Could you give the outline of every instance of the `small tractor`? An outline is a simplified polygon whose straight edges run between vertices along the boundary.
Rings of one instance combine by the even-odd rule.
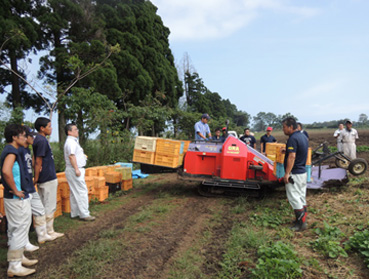
[[[199,193],[203,195],[208,196],[230,192],[238,192],[241,190],[250,190],[262,195],[265,191],[284,185],[280,176],[276,175],[274,169],[276,167],[274,162],[262,154],[231,135],[229,135],[224,143],[208,141],[195,141],[191,143],[185,155],[182,167],[178,171],[179,177],[184,180],[200,182],[199,188]],[[324,147],[323,152],[319,152],[317,148],[312,154],[312,160],[311,175],[308,181],[308,188],[321,188],[328,182],[340,181],[341,182],[347,178],[346,168],[341,167],[348,165],[348,170],[354,175],[359,175],[365,172],[367,167],[366,161],[362,159],[351,160],[342,153],[327,153],[328,148],[324,145],[319,146]],[[323,161],[336,156],[336,161],[339,167],[330,169],[329,167],[321,164]]]

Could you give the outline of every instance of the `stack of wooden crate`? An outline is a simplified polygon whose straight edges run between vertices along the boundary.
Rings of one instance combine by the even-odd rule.
[[[119,167],[115,169],[115,171],[121,173],[122,180],[121,185],[121,190],[126,191],[127,191],[133,187],[132,170],[130,167]]]
[[[153,137],[148,137],[138,136],[140,137],[136,137],[134,149],[133,160],[134,162],[138,162],[148,164],[154,164],[156,147],[156,142],[157,138]]]
[[[176,168],[182,164],[184,155],[187,151],[191,141],[177,140],[168,139],[151,137],[140,137],[136,137],[133,159],[134,163],[135,162],[154,165],[167,167],[172,168]]]
[[[180,141],[173,140],[167,139],[157,139],[156,148],[155,160],[154,164],[156,165],[174,168],[178,167],[180,164],[180,157],[181,145],[182,147],[182,152],[184,143]]]

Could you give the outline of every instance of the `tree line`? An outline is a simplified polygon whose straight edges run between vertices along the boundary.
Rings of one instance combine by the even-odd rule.
[[[67,121],[72,121],[79,125],[82,143],[92,133],[98,129],[102,138],[107,131],[122,131],[136,128],[138,134],[156,136],[172,127],[174,137],[193,134],[193,124],[198,120],[201,113],[206,112],[213,116],[213,125],[222,125],[229,117],[232,126],[244,126],[250,123],[250,115],[237,109],[229,100],[223,100],[220,95],[207,89],[196,72],[187,71],[183,80],[178,75],[168,40],[170,30],[165,26],[157,12],[157,8],[150,1],[140,0],[15,0],[4,1],[0,14],[1,51],[0,56],[0,92],[6,95],[6,103],[13,108],[13,114],[22,114],[22,110],[32,108],[36,113],[57,111],[58,117],[59,142],[63,142],[65,138],[63,129]],[[29,56],[33,53],[40,56],[40,69],[35,80],[19,65],[25,61],[31,63]],[[179,102],[187,87],[185,104]],[[42,81],[42,90],[36,88],[36,83],[39,87]]]

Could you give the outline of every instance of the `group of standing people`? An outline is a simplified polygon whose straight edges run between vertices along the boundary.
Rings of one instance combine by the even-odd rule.
[[[356,139],[358,139],[359,138],[358,133],[356,129],[352,128],[352,122],[351,120],[347,120],[345,124],[346,124],[346,128],[345,129],[343,123],[340,123],[338,129],[335,131],[333,136],[337,139],[337,147],[338,151],[342,152],[346,155],[351,159],[356,159]]]
[[[4,133],[6,144],[1,154],[1,178],[4,189],[4,204],[7,221],[8,249],[7,258],[9,265],[7,273],[9,277],[18,276],[27,276],[37,271],[31,267],[38,263],[38,260],[32,260],[25,257],[24,251],[32,252],[38,250],[38,246],[32,245],[29,240],[29,231],[32,221],[32,217],[39,244],[64,236],[64,234],[55,232],[54,227],[54,215],[57,204],[57,192],[58,184],[53,155],[49,142],[46,137],[51,135],[52,131],[50,119],[43,117],[39,117],[34,124],[37,134],[29,127],[16,124],[11,124],[6,127]],[[75,132],[75,125],[69,124],[66,128],[67,140],[65,145],[66,175],[71,191],[71,217],[78,217],[87,221],[93,221],[94,217],[90,216],[88,209],[88,196],[87,189],[84,179],[84,166],[86,162],[82,149],[78,143],[78,128]],[[29,148],[31,144],[33,149],[33,158]]]

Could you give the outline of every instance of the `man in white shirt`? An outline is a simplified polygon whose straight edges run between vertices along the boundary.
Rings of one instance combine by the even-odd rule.
[[[85,181],[85,174],[86,156],[83,151],[83,150],[78,141],[79,133],[78,129],[74,123],[65,125],[65,131],[67,138],[64,147],[64,156],[66,164],[66,168],[65,172],[66,176],[70,189],[71,218],[74,218],[78,217],[82,220],[87,221],[94,221],[95,217],[91,216],[89,211],[88,190]]]
[[[338,129],[334,132],[334,136],[337,140],[337,149],[340,153],[341,152],[343,151],[342,144],[342,137],[341,132],[343,131],[344,127],[345,126],[341,123],[340,122]]]
[[[345,124],[346,124],[346,129],[343,129],[341,133],[342,137],[343,147],[343,151],[345,155],[352,159],[356,159],[356,145],[355,141],[359,138],[358,133],[356,129],[352,128],[352,122],[351,120],[347,120]]]

